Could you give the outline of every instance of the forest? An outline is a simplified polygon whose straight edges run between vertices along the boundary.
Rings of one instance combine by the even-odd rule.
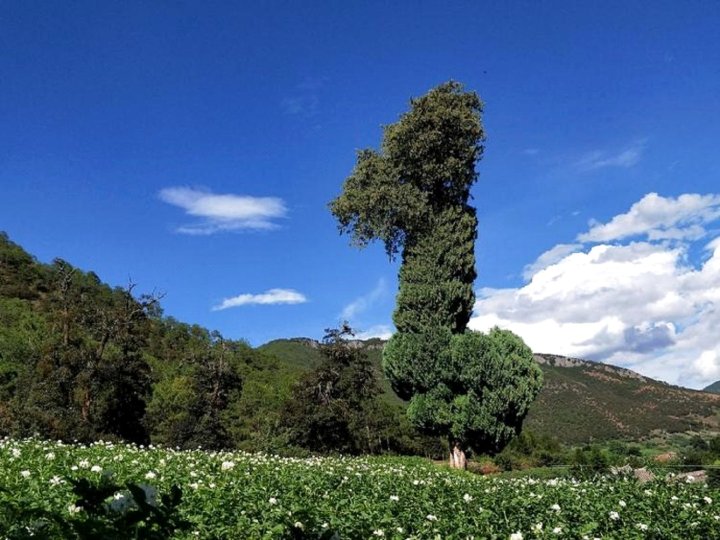
[[[310,452],[437,454],[443,447],[437,438],[420,434],[408,424],[402,405],[380,395],[381,374],[370,364],[362,349],[348,345],[349,328],[330,330],[321,350],[329,361],[309,373],[243,341],[225,339],[221,334],[162,315],[161,294],[138,294],[136,284],[111,288],[91,272],[85,272],[60,259],[43,265],[3,234],[0,238],[0,435],[28,436],[84,442],[121,440],[183,448],[230,449],[292,453]],[[333,388],[330,394],[316,392],[319,383]]]

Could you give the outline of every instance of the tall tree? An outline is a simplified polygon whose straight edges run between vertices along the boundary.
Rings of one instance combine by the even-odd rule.
[[[487,335],[466,331],[474,302],[473,284],[476,277],[474,248],[477,232],[476,210],[469,203],[471,187],[477,179],[475,164],[483,155],[482,102],[475,92],[465,92],[459,83],[450,81],[411,101],[411,108],[395,123],[385,127],[380,150],[360,150],[354,170],[344,183],[343,192],[329,205],[343,233],[350,233],[354,245],[362,247],[375,240],[382,241],[390,258],[402,253],[396,309],[393,316],[397,331],[384,350],[383,366],[397,394],[410,401],[408,416],[414,425],[427,432],[448,436],[453,466],[465,466],[465,448],[469,446],[482,451],[497,451],[518,432],[529,406],[541,387],[541,370],[534,364],[531,352],[517,336],[496,329]]]

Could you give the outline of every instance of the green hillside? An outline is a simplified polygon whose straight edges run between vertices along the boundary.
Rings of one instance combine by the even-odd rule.
[[[717,381],[713,383],[706,387],[705,387],[703,391],[706,392],[716,393],[720,394],[720,381]]]
[[[95,273],[82,271],[59,259],[45,265],[0,233],[0,437],[40,435],[52,438],[83,441],[120,439],[186,447],[195,446],[277,451],[288,446],[288,407],[295,390],[302,387],[302,376],[320,365],[322,358],[317,341],[301,338],[276,340],[254,350],[244,341],[227,340],[215,332],[164,316],[157,298],[133,294],[132,288],[108,287]],[[568,443],[649,436],[657,431],[682,432],[716,429],[720,423],[720,395],[670,386],[612,366],[549,355],[535,355],[545,374],[545,386],[524,424],[537,434],[550,435]],[[370,423],[363,426],[363,436],[385,451],[434,455],[444,451],[435,439],[421,436],[409,426],[403,410],[405,403],[394,394],[381,369],[382,340],[351,342],[365,350],[373,363],[383,391]]]
[[[319,350],[317,341],[306,338],[277,339],[261,346],[259,350],[277,358],[285,368],[299,375],[310,371],[319,366],[323,358]],[[376,367],[383,391],[383,399],[390,404],[402,405],[404,403],[393,391],[388,380],[384,376],[381,365],[382,348],[385,343],[379,339],[370,339],[372,340],[354,342],[366,350],[367,355],[373,362]]]
[[[720,423],[720,395],[672,386],[642,376],[629,370],[599,363],[539,353],[536,358],[543,370],[545,382],[544,387],[526,419],[525,427],[539,434],[554,436],[568,444],[620,438],[638,439],[663,431],[673,433],[717,428]],[[281,363],[300,372],[312,369],[319,360],[316,342],[306,339],[275,340],[259,348],[277,357]],[[382,342],[374,340],[366,345],[358,341],[358,346],[367,346],[369,354],[374,360],[382,377],[380,363]],[[386,379],[382,376],[386,399],[402,403],[392,391]]]

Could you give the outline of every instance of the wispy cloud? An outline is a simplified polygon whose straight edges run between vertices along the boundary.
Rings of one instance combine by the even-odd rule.
[[[167,203],[183,209],[189,216],[200,218],[197,222],[181,226],[176,229],[180,233],[196,235],[207,235],[224,231],[233,231],[247,229],[276,229],[277,225],[273,220],[284,217],[287,211],[282,199],[274,197],[258,197],[230,194],[216,194],[206,190],[187,187],[168,187],[159,192],[160,199]]]
[[[636,165],[641,160],[645,147],[645,140],[637,141],[625,148],[615,153],[601,150],[592,151],[586,154],[579,160],[575,164],[576,168],[582,171],[591,171],[604,168],[630,168]]]
[[[266,305],[289,304],[298,304],[307,302],[306,296],[296,290],[288,289],[275,288],[259,294],[242,294],[232,297],[223,299],[221,303],[212,308],[213,311],[219,311],[234,307],[249,305]]]
[[[306,95],[297,95],[290,97],[283,98],[281,102],[281,106],[284,112],[289,115],[293,115],[309,117],[315,116],[317,114],[319,107],[319,99],[317,95],[313,94]]]
[[[310,117],[317,115],[320,107],[320,100],[319,93],[325,84],[326,78],[322,77],[318,78],[313,78],[309,77],[295,87],[295,91],[281,100],[280,106],[286,114],[295,116]]]
[[[534,156],[538,154],[539,153],[539,149],[535,148],[527,148],[522,151],[522,153],[525,155],[530,156]]]
[[[366,294],[357,298],[343,308],[340,317],[346,320],[352,319],[368,309],[376,302],[385,296],[387,292],[387,286],[384,279],[380,278],[373,290]]]

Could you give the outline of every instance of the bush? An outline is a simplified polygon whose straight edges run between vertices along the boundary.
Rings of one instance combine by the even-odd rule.
[[[577,478],[591,478],[609,472],[610,461],[607,455],[599,448],[595,446],[587,446],[575,450],[572,456],[571,465],[571,473]]]

